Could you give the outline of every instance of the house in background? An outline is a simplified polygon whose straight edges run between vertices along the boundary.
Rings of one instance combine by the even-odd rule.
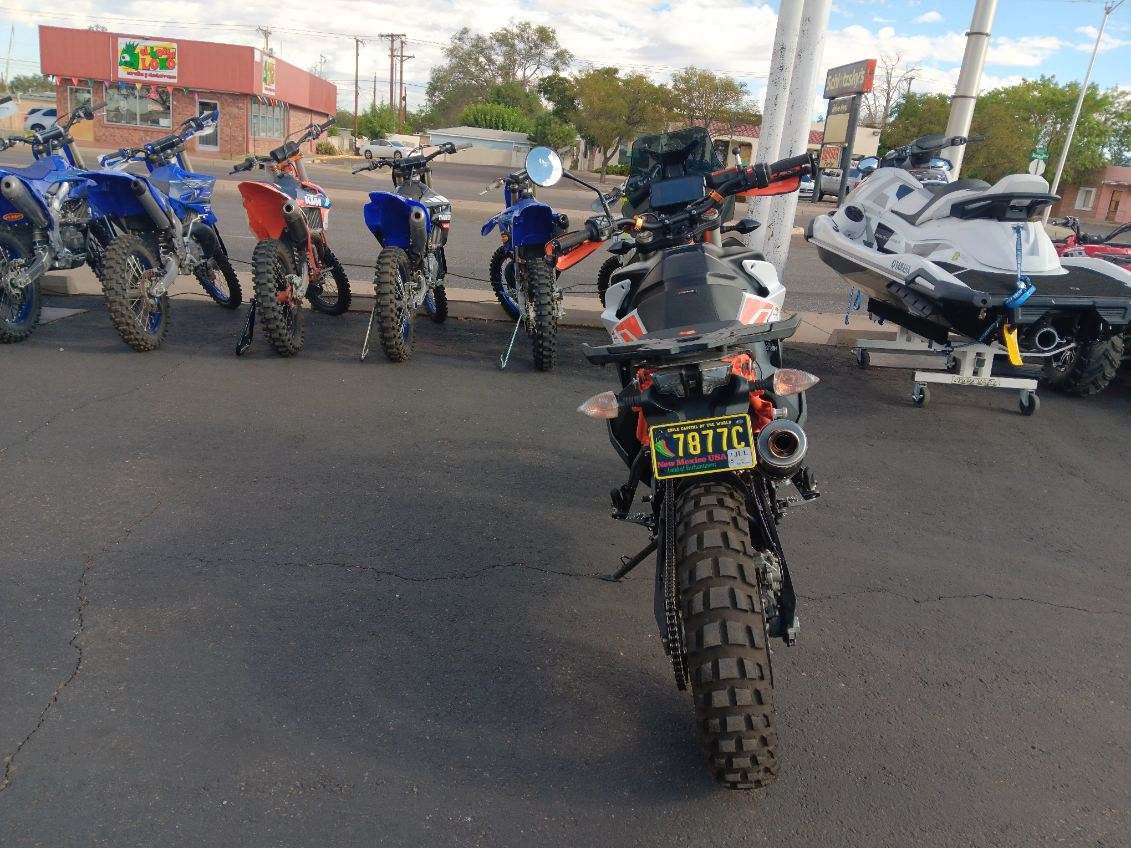
[[[473,146],[454,155],[459,162],[469,164],[498,165],[513,168],[520,168],[524,165],[527,154],[532,146],[526,134],[516,132],[465,126],[431,129],[426,133],[429,144],[436,145],[451,142],[455,144],[469,143]]]
[[[1108,166],[1080,185],[1061,185],[1059,190],[1062,200],[1053,206],[1052,217],[1072,216],[1091,221],[1118,224],[1131,222],[1131,166]]]

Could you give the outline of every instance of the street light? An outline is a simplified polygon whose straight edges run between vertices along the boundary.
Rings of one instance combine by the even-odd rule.
[[[1089,84],[1095,60],[1106,25],[1109,16],[1123,4],[1126,0],[1115,0],[1105,5],[1104,12],[1084,78],[1081,83],[1073,114],[1069,124],[1065,139],[1050,188],[1050,193],[1055,195],[1058,189],[1084,100]],[[1042,218],[1043,223],[1048,224],[1051,212],[1051,205],[1045,208]]]

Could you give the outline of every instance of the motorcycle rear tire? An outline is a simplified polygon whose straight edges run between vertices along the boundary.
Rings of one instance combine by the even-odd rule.
[[[265,239],[256,244],[252,255],[253,285],[259,319],[270,344],[278,355],[286,357],[293,356],[302,350],[304,345],[304,331],[301,316],[301,305],[296,299],[280,300],[279,295],[287,291],[286,276],[296,273],[293,251],[287,243],[277,239]]]
[[[406,362],[411,356],[415,347],[414,317],[405,297],[410,275],[410,262],[407,254],[401,248],[385,248],[378,256],[374,279],[375,306],[379,337],[386,356],[392,362]]]
[[[533,358],[535,368],[540,371],[549,371],[553,369],[556,356],[558,322],[556,305],[555,280],[556,275],[540,253],[532,253],[526,260],[529,294],[533,307],[534,325],[532,329]]]
[[[0,343],[12,343],[24,341],[33,333],[39,321],[41,312],[41,296],[38,278],[23,288],[18,298],[12,295],[0,294],[6,300],[10,302],[13,313],[11,319],[0,314]],[[8,260],[22,259],[26,262],[30,261],[32,254],[31,240],[19,234],[5,230],[0,232],[0,247],[6,255]]]
[[[171,318],[170,301],[167,293],[158,297],[155,306],[143,322],[131,302],[133,269],[129,260],[133,257],[143,266],[142,270],[163,273],[158,251],[151,241],[134,233],[124,233],[114,237],[106,248],[103,263],[102,287],[111,321],[123,340],[137,352],[149,352],[162,346],[167,334]]]
[[[690,483],[677,495],[675,551],[685,638],[686,662],[694,700],[700,741],[707,757],[709,771],[717,782],[732,789],[749,789],[767,785],[775,779],[778,769],[772,668],[760,580],[763,553],[754,548],[744,494],[736,488],[718,480]]]

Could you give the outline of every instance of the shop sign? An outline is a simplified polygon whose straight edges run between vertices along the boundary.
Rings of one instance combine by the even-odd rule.
[[[139,81],[168,83],[178,81],[178,47],[176,42],[138,39],[118,37],[117,75],[119,79]]]
[[[274,95],[276,92],[277,69],[275,56],[263,55],[261,79],[262,93],[265,95]]]

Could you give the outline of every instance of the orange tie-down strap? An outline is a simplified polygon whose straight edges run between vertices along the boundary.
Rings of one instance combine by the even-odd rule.
[[[586,241],[571,250],[557,259],[556,264],[557,270],[563,271],[573,266],[600,248],[603,242],[598,241]]]

